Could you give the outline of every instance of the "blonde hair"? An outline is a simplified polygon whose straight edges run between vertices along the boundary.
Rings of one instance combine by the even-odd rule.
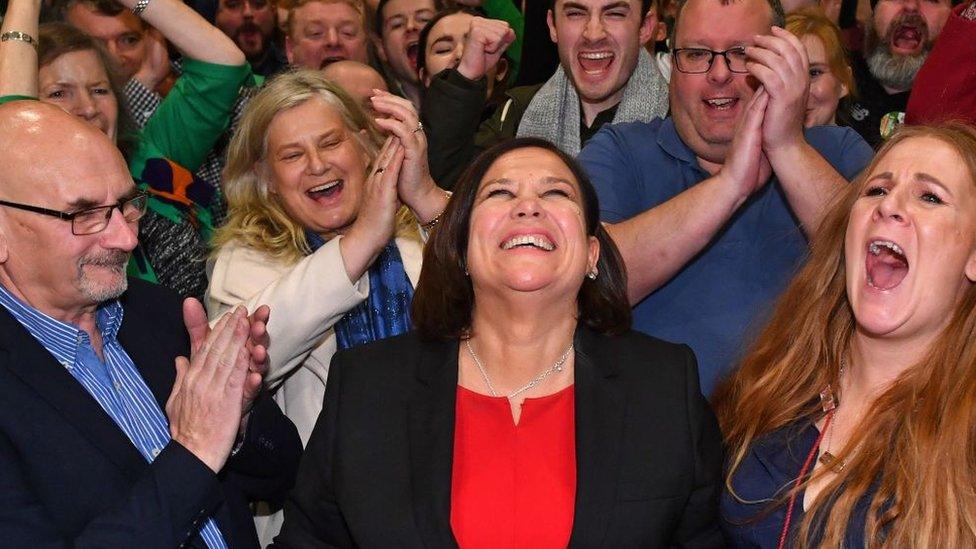
[[[860,498],[871,497],[864,533],[867,547],[976,547],[976,284],[970,284],[954,311],[948,324],[921,361],[902,373],[874,402],[853,432],[858,434],[836,456],[847,463],[816,498],[800,523],[796,546],[841,547]],[[959,154],[976,187],[976,129],[955,122],[933,127],[904,127],[885,144],[857,181],[843,189],[811,244],[811,257],[778,302],[772,318],[736,372],[717,389],[714,404],[730,453],[725,488],[740,502],[731,482],[747,453],[760,437],[799,421],[815,422],[824,415],[816,395],[829,384],[837,386],[841,362],[847,353],[856,322],[846,292],[844,255],[845,235],[852,205],[863,192],[868,176],[887,153],[907,139],[930,136],[947,144]],[[775,499],[757,515],[757,519],[828,473],[822,467],[803,484]]]
[[[293,263],[311,251],[303,227],[287,214],[275,194],[269,192],[266,160],[268,128],[278,114],[318,97],[337,112],[355,143],[370,163],[375,159],[383,137],[357,104],[338,86],[328,80],[317,70],[297,69],[279,75],[268,82],[249,103],[229,144],[227,164],[224,173],[224,190],[228,206],[227,222],[216,231],[214,238],[214,254],[219,253],[221,247],[233,241],[261,251],[284,262]],[[416,236],[416,221],[405,207],[397,215],[397,232],[399,236]]]
[[[856,98],[856,86],[848,54],[843,44],[840,28],[828,18],[819,5],[802,7],[786,16],[786,30],[801,39],[806,36],[812,36],[820,40],[824,47],[827,59],[827,64],[831,73],[848,89],[848,98]]]

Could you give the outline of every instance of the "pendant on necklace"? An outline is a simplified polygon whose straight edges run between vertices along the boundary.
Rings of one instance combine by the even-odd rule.
[[[833,472],[838,474],[842,472],[846,464],[845,461],[839,459],[830,452],[828,451],[824,451],[819,458],[819,462],[828,469]]]
[[[825,413],[834,410],[839,403],[835,397],[830,385],[827,385],[826,388],[819,393],[820,401],[822,409]]]

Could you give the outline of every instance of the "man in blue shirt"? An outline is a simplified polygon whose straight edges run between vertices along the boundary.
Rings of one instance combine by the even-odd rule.
[[[690,344],[699,359],[703,390],[707,395],[742,353],[751,334],[806,253],[806,236],[815,229],[833,192],[867,165],[873,152],[852,130],[830,126],[804,131],[802,125],[809,81],[807,56],[801,42],[782,30],[783,14],[778,0],[689,0],[680,6],[672,37],[674,68],[670,85],[671,117],[646,123],[621,124],[602,129],[578,156],[598,190],[603,215],[627,265],[636,328],[664,339]]]
[[[0,537],[4,546],[167,547],[258,547],[247,503],[256,499],[281,499],[294,480],[301,448],[297,432],[271,399],[259,395],[266,359],[266,306],[249,319],[242,308],[209,329],[202,305],[187,299],[181,316],[179,301],[168,289],[125,278],[126,264],[136,243],[137,221],[146,212],[146,195],[136,187],[116,146],[93,125],[54,106],[32,101],[19,101],[0,106],[0,166],[0,331]]]

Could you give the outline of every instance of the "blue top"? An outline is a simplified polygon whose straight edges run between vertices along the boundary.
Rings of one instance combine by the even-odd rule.
[[[732,486],[737,497],[733,497],[727,489],[723,490],[720,501],[720,524],[729,546],[740,548],[776,548],[784,525],[787,499],[766,514],[770,502],[787,493],[794,485],[804,462],[817,440],[820,431],[808,421],[800,421],[759,438],[748,451],[733,477]],[[874,490],[870,490],[855,506],[851,523],[846,532],[844,547],[864,547],[864,527]],[[800,491],[795,498],[787,547],[793,546],[792,542],[804,517],[803,502],[804,492]]]
[[[0,285],[0,303],[91,395],[119,427],[150,464],[171,440],[167,418],[131,359],[118,341],[117,336],[123,317],[123,307],[117,299],[101,304],[96,313],[96,325],[101,336],[104,361],[97,355],[86,332],[76,326],[59,321],[20,301]],[[214,520],[210,517],[202,528],[201,535],[210,549],[225,549],[227,545]]]
[[[709,396],[717,382],[740,357],[751,329],[758,325],[776,297],[783,290],[807,252],[807,242],[789,206],[783,190],[775,177],[745,202],[710,243],[676,275],[634,307],[634,328],[660,338],[690,345],[698,358],[703,393]],[[603,220],[611,222],[622,221],[667,201],[711,175],[698,165],[695,153],[682,142],[670,118],[651,121],[606,125],[582,149],[579,158],[597,190]],[[874,151],[850,128],[828,126],[806,129],[806,139],[844,177],[851,180],[869,163]]]

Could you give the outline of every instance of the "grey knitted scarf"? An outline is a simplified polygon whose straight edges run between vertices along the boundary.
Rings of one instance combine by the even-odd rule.
[[[539,90],[530,102],[519,124],[517,137],[527,136],[540,137],[551,141],[568,154],[576,156],[581,148],[579,128],[581,117],[579,96],[563,68],[559,66],[554,74]],[[666,117],[668,110],[668,84],[660,72],[651,56],[641,47],[635,70],[625,87],[623,94],[612,123],[639,121],[647,122],[656,117]]]

